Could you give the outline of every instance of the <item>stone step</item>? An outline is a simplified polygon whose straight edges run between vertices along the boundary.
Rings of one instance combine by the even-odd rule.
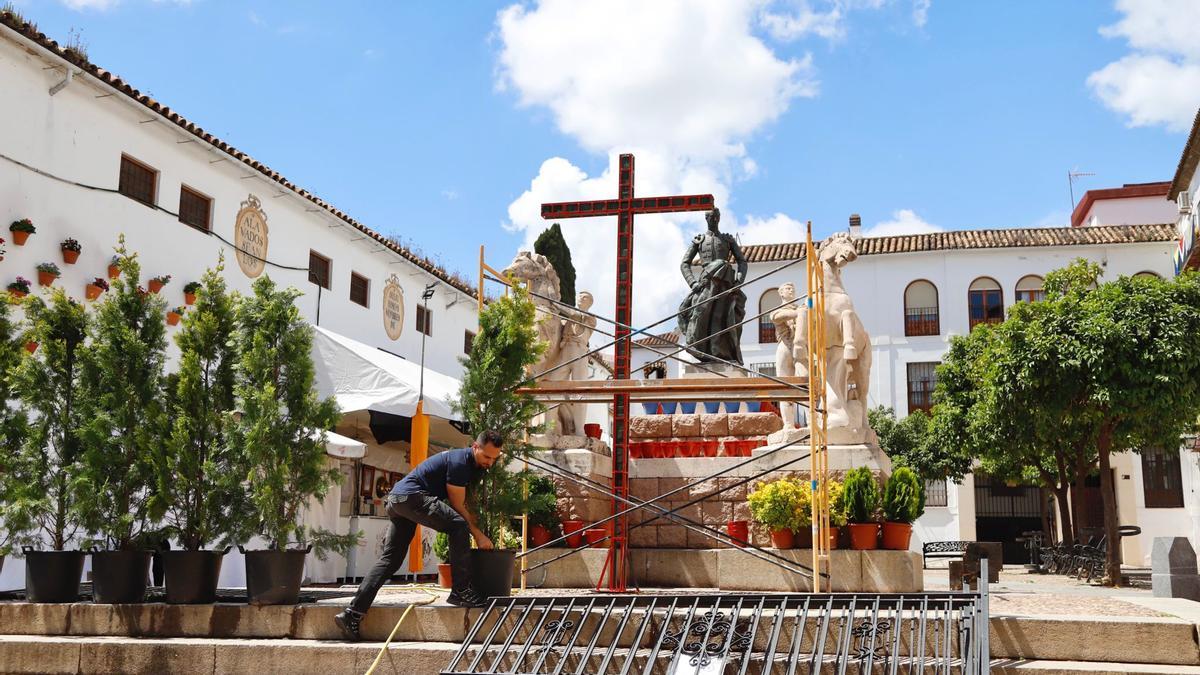
[[[57,605],[8,602],[0,603],[0,634],[103,637],[188,638],[225,640],[252,639],[284,641],[337,640],[341,637],[332,619],[345,600],[330,600],[293,606],[258,607],[236,604],[184,606],[155,603],[119,606],[84,603]],[[1174,617],[1062,616],[993,616],[989,626],[992,658],[1059,661],[1124,662],[1200,666],[1200,649],[1195,622]],[[395,637],[401,643],[461,643],[481,611],[458,608],[440,602],[414,607]],[[384,599],[372,609],[362,627],[365,640],[384,641],[409,603],[423,596],[410,594]]]
[[[319,673],[323,675],[360,675],[366,672],[382,648],[382,643],[344,643],[309,640],[261,640],[239,639],[84,637],[4,635],[0,637],[0,673],[61,675],[92,674],[136,675],[191,674],[216,675],[234,674],[263,675],[274,673]],[[377,675],[437,675],[450,661],[460,645],[444,642],[392,643],[376,671]]]
[[[1021,660],[1003,659],[993,661],[991,665],[991,673],[999,675],[1123,675],[1127,674],[1148,675],[1200,675],[1200,666],[1194,666],[1101,662],[1033,660]]]

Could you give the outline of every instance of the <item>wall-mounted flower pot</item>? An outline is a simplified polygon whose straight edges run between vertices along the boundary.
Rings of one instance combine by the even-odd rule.
[[[884,522],[882,528],[882,548],[890,550],[908,550],[913,526],[909,523],[891,522]]]
[[[93,601],[99,604],[134,604],[144,602],[152,553],[148,551],[93,551],[92,559]]]
[[[185,305],[192,306],[195,302],[195,293],[184,292]]]
[[[582,545],[582,538],[583,520],[562,520],[563,531],[566,536],[566,543],[569,548],[577,548]]]
[[[49,272],[38,271],[38,283],[42,286],[51,286],[58,277],[59,276]]]
[[[148,288],[150,293],[157,293],[164,287],[164,283],[160,281],[155,279],[148,280]]]
[[[171,604],[211,604],[216,602],[219,576],[223,559],[228,550],[174,550],[161,552],[165,577],[166,601]]]
[[[80,256],[80,251],[69,250],[63,248],[62,253],[63,260],[65,264],[75,264]]]
[[[551,533],[549,529],[541,525],[531,525],[529,529],[529,544],[534,547],[542,546],[551,540]]]
[[[794,548],[794,534],[792,530],[784,528],[782,529],[771,529],[771,535],[772,543],[775,548],[785,550]]]
[[[696,410],[696,402],[679,402],[679,409],[682,414],[694,414]]]
[[[703,402],[703,406],[705,413],[711,414],[715,414],[719,412],[720,408],[720,402],[712,401]]]
[[[29,294],[25,291],[15,290],[9,290],[8,293],[14,298],[20,299],[25,297]]]
[[[607,543],[606,538],[608,534],[606,528],[590,528],[583,531],[585,540],[590,547],[599,548],[604,547]]]
[[[586,423],[584,426],[584,432],[587,437],[595,439],[600,439],[602,432],[601,425],[597,423]]]
[[[878,523],[852,523],[848,525],[850,534],[850,544],[852,549],[857,550],[873,550],[878,548],[878,540],[880,528]]]
[[[107,274],[110,279],[114,279],[118,278],[120,274],[120,270],[119,266],[110,264],[107,268]]]
[[[515,551],[507,550],[482,550],[476,549],[472,551],[471,564],[471,581],[473,588],[484,598],[500,596],[505,597],[511,595],[513,582],[515,563]]]
[[[293,550],[262,550],[248,551],[241,547],[245,560],[248,603],[255,606],[270,605],[294,605],[298,603],[306,555],[311,547],[305,549]]]
[[[27,341],[25,344],[26,351],[32,354],[37,350],[39,343],[35,341]]]
[[[14,244],[18,246],[23,246],[26,242],[31,233],[27,231],[13,230],[11,232]]]
[[[166,320],[167,324],[173,326],[177,325],[180,321],[181,315],[175,312],[166,312]]]
[[[727,522],[727,534],[734,540],[734,544],[740,547],[744,547],[749,539],[749,534],[748,521],[744,520],[735,520]]]
[[[99,297],[103,290],[101,287],[94,284],[87,284],[85,288],[85,297],[89,300],[94,300]]]
[[[448,563],[439,563],[437,567],[438,572],[438,582],[440,587],[448,589],[452,588],[452,566]]]
[[[26,576],[26,594],[28,603],[66,603],[78,601],[80,580],[82,576],[86,553],[81,551],[36,551],[24,548]]]

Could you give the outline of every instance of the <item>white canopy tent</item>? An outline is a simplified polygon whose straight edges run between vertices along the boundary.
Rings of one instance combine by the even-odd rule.
[[[369,410],[410,417],[416,413],[422,365],[316,326],[312,354],[316,371],[316,386],[320,397],[335,396],[342,413]],[[452,402],[457,399],[460,382],[453,377],[424,368],[424,414],[443,419],[461,421],[462,417],[452,409]]]

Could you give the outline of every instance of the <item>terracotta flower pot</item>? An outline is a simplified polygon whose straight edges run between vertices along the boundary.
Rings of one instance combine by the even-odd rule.
[[[80,251],[69,250],[64,248],[62,251],[62,256],[65,264],[74,264],[78,259],[80,255]]]
[[[813,547],[813,540],[812,531],[810,525],[804,525],[799,529],[794,531],[793,542],[793,547],[800,549],[808,549]]]
[[[27,292],[18,290],[8,290],[9,294],[13,297],[18,299],[26,297],[28,294]]]
[[[718,455],[719,447],[719,441],[702,441],[704,456],[709,457],[715,457]]]
[[[14,244],[18,246],[23,246],[27,240],[31,233],[26,231],[21,231],[15,230],[11,232]]]
[[[834,527],[829,530],[829,550],[839,549],[839,541],[840,541],[843,528]]]
[[[452,566],[448,563],[439,563],[437,567],[438,573],[438,582],[440,587],[445,588],[452,588]]]
[[[735,520],[727,522],[727,533],[734,541],[735,545],[743,548],[747,542],[749,538],[748,521],[744,520]]]
[[[184,292],[185,304],[189,306],[193,305],[195,301],[195,293]]]
[[[39,342],[33,341],[27,341],[25,344],[25,348],[27,352],[31,353],[31,354],[35,352],[38,347]]]
[[[873,550],[878,548],[878,541],[880,526],[878,523],[850,523],[849,526],[851,548],[855,550]]]
[[[908,550],[913,526],[909,523],[891,522],[884,522],[882,528],[882,548],[889,550]]]
[[[597,548],[603,547],[607,542],[605,538],[608,534],[606,528],[591,528],[584,530],[584,537],[589,546]]]
[[[544,526],[540,525],[531,525],[529,529],[529,545],[535,547],[541,546],[550,541],[551,537],[550,530]]]
[[[588,423],[584,425],[584,432],[587,437],[595,439],[599,439],[601,436],[601,425],[597,423]]]
[[[794,534],[792,530],[788,529],[771,529],[771,535],[772,543],[775,548],[784,550],[793,548],[794,544]]]
[[[584,524],[582,520],[562,520],[563,531],[566,536],[566,543],[569,548],[578,548],[582,543],[582,535],[581,531]]]
[[[158,293],[164,286],[163,282],[153,279],[148,282],[149,293]]]
[[[167,312],[166,317],[166,321],[168,325],[174,326],[178,324],[181,318],[181,315],[175,312]]]
[[[107,272],[108,278],[113,279],[118,278],[120,274],[120,270],[119,266],[115,265],[109,265],[107,268]]]
[[[58,276],[50,272],[38,271],[38,283],[42,286],[51,286],[58,277]]]
[[[101,287],[94,284],[87,284],[85,288],[85,295],[88,300],[94,300],[98,298],[102,292]]]

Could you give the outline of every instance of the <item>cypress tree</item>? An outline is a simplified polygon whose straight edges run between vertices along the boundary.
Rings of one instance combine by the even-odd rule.
[[[33,525],[27,510],[19,508],[21,491],[24,480],[20,468],[22,457],[21,449],[28,435],[28,417],[23,408],[11,405],[0,405],[0,556],[8,555],[15,544],[24,543]],[[10,401],[16,397],[13,382],[15,374],[14,370],[23,359],[22,340],[11,317],[11,305],[6,296],[0,296],[0,401]]]
[[[235,378],[235,397],[242,412],[225,429],[231,448],[248,462],[248,488],[258,532],[266,538],[271,549],[284,551],[292,541],[299,544],[311,543],[320,556],[325,550],[346,551],[358,542],[359,533],[341,535],[318,528],[307,528],[300,523],[302,510],[311,498],[323,499],[342,474],[326,460],[325,445],[318,432],[332,429],[340,415],[334,398],[319,400],[314,389],[315,371],[311,356],[313,329],[301,317],[294,300],[301,294],[296,288],[281,289],[266,275],[253,282],[253,295],[244,298],[237,308],[235,338],[241,350]]]
[[[576,293],[575,286],[576,272],[572,262],[570,250],[562,234],[559,223],[555,223],[540,234],[534,243],[534,252],[546,256],[554,268],[559,278],[560,288],[560,298],[562,302],[574,306],[576,302]]]
[[[167,303],[160,295],[144,292],[139,286],[140,268],[136,254],[127,253],[122,239],[116,250],[121,274],[96,306],[88,355],[83,366],[80,439],[82,443],[80,512],[89,531],[112,550],[135,550],[144,546],[143,536],[151,530],[150,503],[155,484],[153,459],[166,438],[167,420],[163,398],[166,339],[165,312]]]

